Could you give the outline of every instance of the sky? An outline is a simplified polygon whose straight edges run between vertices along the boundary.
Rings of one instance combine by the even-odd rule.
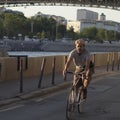
[[[42,12],[43,14],[47,14],[60,16],[64,17],[68,20],[76,20],[77,10],[78,9],[87,9],[98,13],[100,17],[101,13],[104,13],[106,16],[106,20],[111,20],[117,22],[119,22],[120,24],[120,11],[109,9],[97,8],[87,7],[83,7],[67,6],[26,6],[26,7],[24,6],[22,7],[8,7],[8,9],[10,9],[15,10],[23,12],[26,17],[30,17],[35,15],[36,14],[38,13],[36,12]]]

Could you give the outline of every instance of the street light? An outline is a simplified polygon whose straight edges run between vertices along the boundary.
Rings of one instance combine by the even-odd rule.
[[[34,23],[35,22],[31,21],[31,33],[33,33],[33,29]]]
[[[56,39],[57,41],[57,37],[58,27],[57,21],[56,23]]]
[[[58,17],[56,21],[56,41],[57,39],[58,27],[58,26],[60,23],[60,18]]]

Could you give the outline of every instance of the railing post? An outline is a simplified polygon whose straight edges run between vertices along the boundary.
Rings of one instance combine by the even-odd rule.
[[[52,83],[54,86],[55,82],[55,66],[56,58],[54,56],[53,60],[52,69]]]
[[[67,61],[67,56],[64,56],[64,67]],[[66,74],[63,79],[64,79],[65,82],[67,78],[67,74]]]
[[[0,78],[1,76],[2,68],[2,64],[0,62]]]
[[[20,59],[19,63],[20,69],[20,93],[24,92],[23,91],[23,61],[20,57],[19,61]]]
[[[114,51],[112,54],[112,71],[114,71]]]
[[[109,67],[110,57],[110,53],[108,53],[107,56],[107,71],[109,71]]]
[[[94,53],[92,59],[94,66],[95,67],[96,62],[95,64],[96,61],[95,60],[95,55]],[[95,69],[93,71],[93,73],[95,73]]]
[[[21,72],[20,73],[20,84],[19,88],[20,86],[19,90],[20,88],[20,93],[24,92],[23,91],[23,62],[22,58],[25,58],[25,70],[29,69],[28,68],[28,56],[26,55],[10,55],[10,57],[16,57],[17,59],[17,71]]]
[[[119,71],[120,59],[120,53],[118,51],[118,67],[117,67]]]
[[[41,69],[39,82],[38,84],[38,88],[42,87],[41,86],[42,79],[45,66],[46,60],[46,58],[43,58]]]

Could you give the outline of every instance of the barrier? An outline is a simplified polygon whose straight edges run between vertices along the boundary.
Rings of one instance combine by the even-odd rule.
[[[117,68],[119,71],[120,61],[120,53],[118,53],[118,57],[116,58],[118,58],[117,60],[118,62],[117,61],[118,67]]]
[[[20,93],[24,92],[23,91],[23,70],[27,70],[28,68],[28,56],[24,55],[13,55],[9,57],[16,57],[17,59],[17,71],[21,72],[20,73]],[[21,58],[25,58],[25,62],[24,64],[25,68],[24,66],[25,69],[23,69],[23,59]]]
[[[52,82],[51,82],[54,86],[55,82],[55,67],[56,59],[54,55],[52,66]]]
[[[40,76],[40,75],[42,71],[40,70],[42,66],[43,57],[44,59],[45,57],[46,61],[44,68],[44,75],[48,75],[51,74],[52,76],[51,80],[52,79],[51,83],[54,84],[55,80],[54,82],[55,77],[55,73],[62,73],[62,71],[64,67],[67,57],[68,56],[61,55],[59,56],[54,56],[56,57],[51,56],[41,57],[29,57],[27,60],[27,66],[23,66],[25,67],[23,69],[28,66],[29,66],[27,70],[25,70],[22,76],[25,78],[36,77]],[[13,80],[19,79],[19,72],[16,68],[16,67],[18,64],[17,58],[13,57],[0,57],[0,66],[1,64],[0,71],[0,81]],[[107,71],[111,70],[115,70],[116,64],[117,66],[117,70],[119,70],[120,58],[120,54],[119,52],[115,52],[113,53],[112,52],[108,53],[92,54],[92,58],[95,63],[95,67],[100,66],[105,66],[107,69]],[[71,70],[75,69],[73,63],[70,67],[70,71]],[[24,57],[22,63],[25,65],[25,63],[26,61]],[[112,65],[112,67],[110,70],[110,66]]]
[[[38,85],[38,88],[42,87],[41,86],[41,84],[43,76],[44,68],[45,68],[46,58],[44,58],[42,64],[41,68],[40,77]]]

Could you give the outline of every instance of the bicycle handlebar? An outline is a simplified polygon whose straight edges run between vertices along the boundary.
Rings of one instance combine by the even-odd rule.
[[[85,74],[85,71],[83,71],[80,73],[76,73],[71,71],[67,71],[68,74],[79,75],[81,75]]]
[[[64,74],[63,79],[66,80],[66,78],[67,73],[70,74],[77,75],[83,78],[84,76],[85,78],[85,73],[87,72],[83,71],[80,73],[76,73],[71,71],[67,71],[65,75]]]

